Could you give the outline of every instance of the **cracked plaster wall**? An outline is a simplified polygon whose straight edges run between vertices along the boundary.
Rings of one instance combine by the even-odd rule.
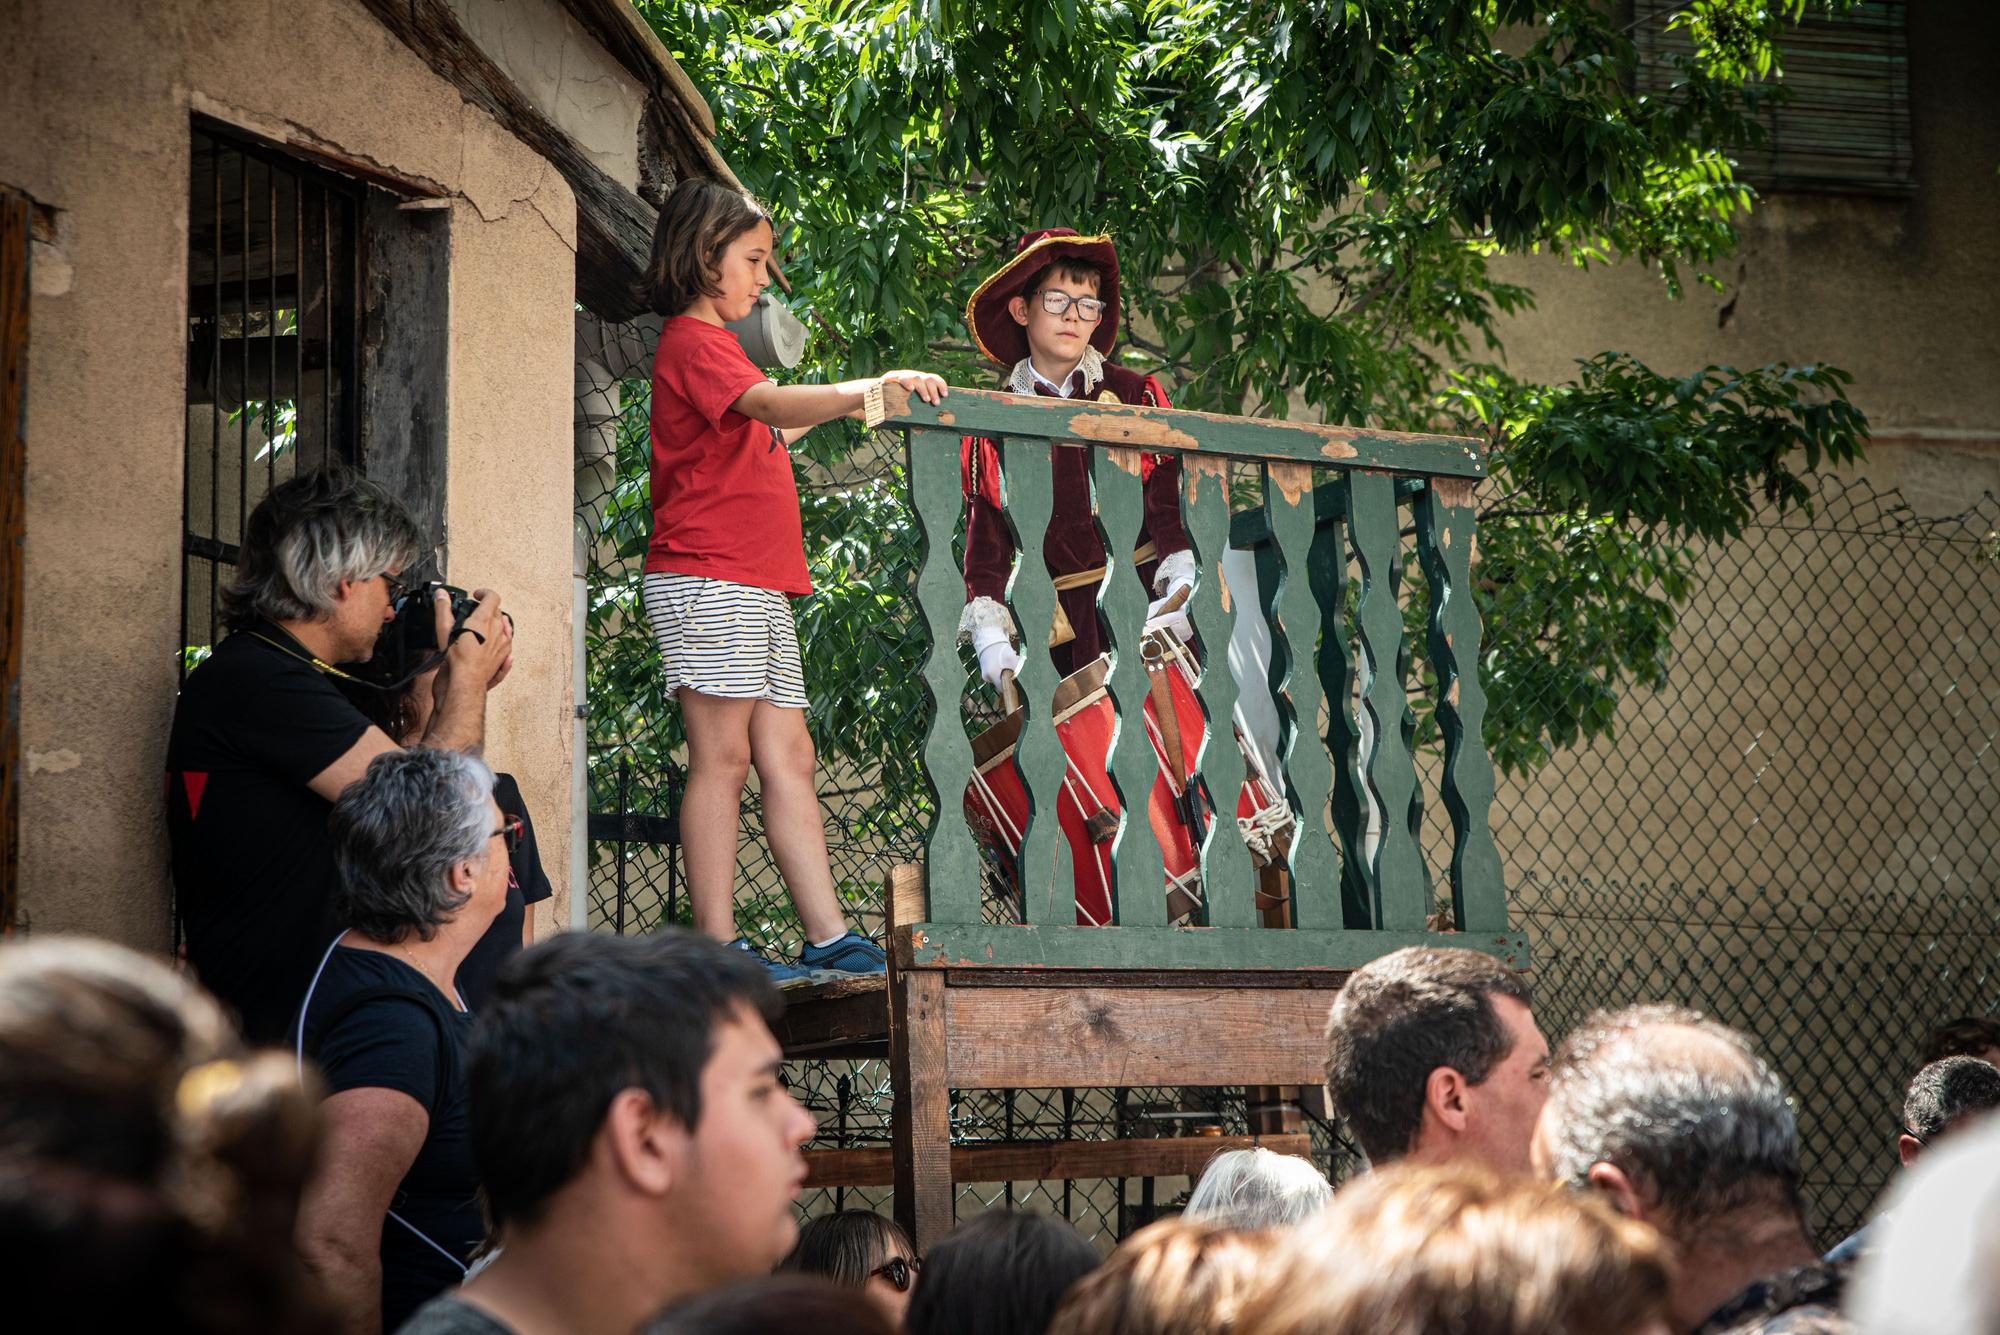
[[[298,5],[248,0],[170,0],[133,7],[104,0],[29,0],[0,7],[0,46],[17,76],[0,82],[0,179],[59,211],[55,246],[37,248],[28,373],[21,905],[31,931],[88,931],[154,950],[168,945],[166,846],[160,796],[179,636],[190,113],[208,114],[268,138],[333,151],[451,200],[448,528],[454,581],[500,588],[521,629],[515,670],[489,708],[488,756],[520,777],[558,893],[541,925],[567,921],[570,734],[570,481],[575,213],[569,187],[545,161],[495,126],[351,0]]]

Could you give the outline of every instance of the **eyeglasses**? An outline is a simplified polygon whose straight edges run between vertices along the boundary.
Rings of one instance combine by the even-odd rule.
[[[399,604],[414,586],[410,583],[394,573],[385,570],[380,576],[385,582],[392,605]]]
[[[1103,300],[1093,297],[1079,297],[1054,289],[1043,289],[1038,293],[1043,311],[1054,316],[1064,316],[1074,307],[1081,321],[1090,324],[1096,324],[1102,317],[1108,304]]]
[[[518,850],[525,836],[525,825],[521,817],[511,814],[504,814],[502,826],[492,832],[489,837],[504,837],[506,850],[511,853]]]
[[[922,1266],[922,1258],[908,1258],[896,1256],[870,1272],[870,1277],[881,1276],[899,1293],[908,1292]]]

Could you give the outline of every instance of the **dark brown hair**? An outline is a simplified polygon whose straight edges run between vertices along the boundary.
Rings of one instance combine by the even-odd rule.
[[[314,1164],[320,1126],[316,1093],[306,1089],[289,1054],[247,1052],[218,1003],[156,960],[107,942],[59,937],[0,946],[0,1225],[12,1277],[5,1300],[13,1329],[148,1330],[190,1335],[248,1335],[264,1331],[315,1332],[329,1327],[293,1242],[299,1200]]]
[[[1665,1320],[1671,1272],[1664,1245],[1654,1231],[1562,1186],[1501,1178],[1468,1167],[1422,1168],[1403,1166],[1365,1175],[1341,1189],[1327,1212],[1290,1230],[1235,1327],[1241,1335],[1420,1335],[1447,1330],[1493,1335],[1622,1335]]]
[[[845,1210],[811,1219],[802,1226],[795,1247],[779,1265],[779,1271],[823,1276],[847,1287],[863,1288],[874,1271],[898,1255],[910,1261],[917,1253],[901,1228],[892,1220],[868,1210]]]
[[[1102,295],[1105,284],[1105,274],[1100,266],[1080,259],[1065,257],[1056,259],[1036,274],[1020,291],[1024,300],[1031,298],[1051,279],[1066,278],[1076,282],[1089,281],[1094,285],[1094,290]]]
[[[1943,1023],[1934,1028],[1926,1038],[1921,1055],[1923,1064],[1927,1065],[1951,1056],[1966,1056],[1981,1057],[1986,1051],[2000,1047],[2000,1021],[1986,1017],[1965,1016]]]
[[[1100,1262],[1095,1249],[1067,1220],[1027,1211],[991,1211],[959,1224],[927,1254],[904,1321],[909,1335],[1043,1335],[1068,1288]]]
[[[760,223],[771,224],[770,215],[754,197],[739,189],[714,181],[698,178],[683,180],[668,198],[656,224],[651,258],[642,283],[642,299],[657,313],[670,317],[684,313],[698,297],[719,295],[718,279],[722,254],[733,241]]]
[[[1432,1071],[1447,1066],[1477,1086],[1511,1051],[1512,1040],[1491,1002],[1495,994],[1532,1004],[1527,980],[1488,954],[1457,948],[1408,947],[1376,960],[1352,975],[1334,1000],[1327,1028],[1326,1082],[1341,1114],[1371,1162],[1380,1166],[1409,1152],[1421,1127],[1426,1084]]]

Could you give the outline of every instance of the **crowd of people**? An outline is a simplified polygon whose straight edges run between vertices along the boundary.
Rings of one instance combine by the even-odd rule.
[[[681,824],[696,931],[535,938],[532,908],[551,894],[520,787],[483,758],[487,696],[509,676],[516,641],[499,594],[422,580],[426,536],[392,494],[350,471],[310,470],[273,487],[249,517],[221,612],[231,632],[186,679],[168,741],[167,821],[184,958],[178,966],[99,941],[56,938],[0,944],[0,1216],[14,1329],[325,1335],[713,1335],[804,1329],[816,1335],[1416,1335],[2000,1331],[2000,1124],[1973,1125],[2000,1102],[2000,1026],[1975,1018],[1939,1030],[1882,1140],[1904,1175],[1874,1222],[1822,1256],[1812,1240],[1793,1105],[1751,1036],[1669,1005],[1591,1015],[1550,1050],[1527,979],[1471,949],[1405,948],[1355,972],[1336,995],[1326,1027],[1326,1084],[1368,1168],[1337,1188],[1313,1163],[1259,1149],[1217,1155],[1181,1211],[1101,1251],[1066,1221],[1025,1211],[979,1214],[921,1254],[892,1220],[864,1211],[797,1220],[814,1120],[786,1088],[774,1027],[785,987],[815,976],[881,972],[885,956],[845,919],[828,868],[790,597],[808,590],[787,448],[816,423],[863,412],[888,384],[937,403],[944,383],[915,370],[827,386],[771,385],[725,329],[755,306],[775,239],[769,217],[739,190],[688,181],[662,210],[649,282],[665,322],[652,394],[652,510],[643,606],[690,741]],[[1118,269],[1108,238],[1037,232],[974,296],[967,323],[1017,393],[1162,406],[1165,388],[1114,363]],[[991,445],[966,441],[962,461],[971,532],[964,631],[988,681],[1005,687],[1024,662],[999,595],[1016,552],[999,507]],[[766,957],[736,930],[732,884],[740,792],[756,769],[771,843],[807,938],[796,960]],[[1077,459],[1058,455],[1049,552],[1072,623],[1049,643],[1072,666],[1099,651],[1093,608],[1106,563]],[[1194,580],[1172,460],[1147,462],[1149,619],[1170,619]]]
[[[782,996],[758,961],[698,933],[565,934],[513,954],[476,1022],[378,966],[429,925],[425,969],[445,969],[495,916],[505,894],[463,846],[494,837],[490,771],[461,754],[419,747],[374,766],[338,809],[352,935],[321,963],[293,1050],[251,1046],[215,998],[168,964],[104,942],[64,937],[0,944],[0,1235],[8,1239],[15,1329],[450,1335],[732,1335],[806,1327],[822,1335],[1585,1335],[1784,1335],[2000,1331],[2000,1118],[1999,1025],[1962,1022],[1906,1087],[1900,1120],[1880,1138],[1904,1174],[1869,1227],[1822,1256],[1812,1244],[1792,1102],[1749,1036],[1688,1010],[1654,1004],[1592,1015],[1548,1053],[1522,979],[1470,950],[1410,947],[1358,971],[1333,1005],[1326,1032],[1330,1093],[1369,1162],[1336,1189],[1312,1163],[1260,1149],[1219,1153],[1190,1190],[1185,1208],[1126,1237],[1107,1256],[1066,1221],[1030,1211],[990,1211],[965,1220],[922,1255],[893,1220],[862,1210],[795,1219],[815,1122],[786,1089],[773,1028]],[[385,837],[384,810],[421,799],[433,809],[402,876],[353,874],[356,843]],[[418,1124],[382,1096],[391,1092],[426,1113]]]

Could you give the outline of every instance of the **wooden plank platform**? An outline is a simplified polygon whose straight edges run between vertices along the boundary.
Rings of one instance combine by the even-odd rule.
[[[1095,1178],[1197,1176],[1214,1156],[1225,1151],[1263,1147],[1279,1153],[1310,1159],[1310,1136],[1304,1133],[1268,1135],[1202,1136],[1086,1141],[1017,1142],[954,1146],[950,1153],[951,1177],[954,1183],[1078,1180]],[[889,1186],[893,1184],[893,1151],[889,1146],[807,1149],[807,1189]]]
[[[785,1011],[773,1029],[787,1060],[884,1059],[888,1057],[889,1018],[886,974],[784,988]]]

